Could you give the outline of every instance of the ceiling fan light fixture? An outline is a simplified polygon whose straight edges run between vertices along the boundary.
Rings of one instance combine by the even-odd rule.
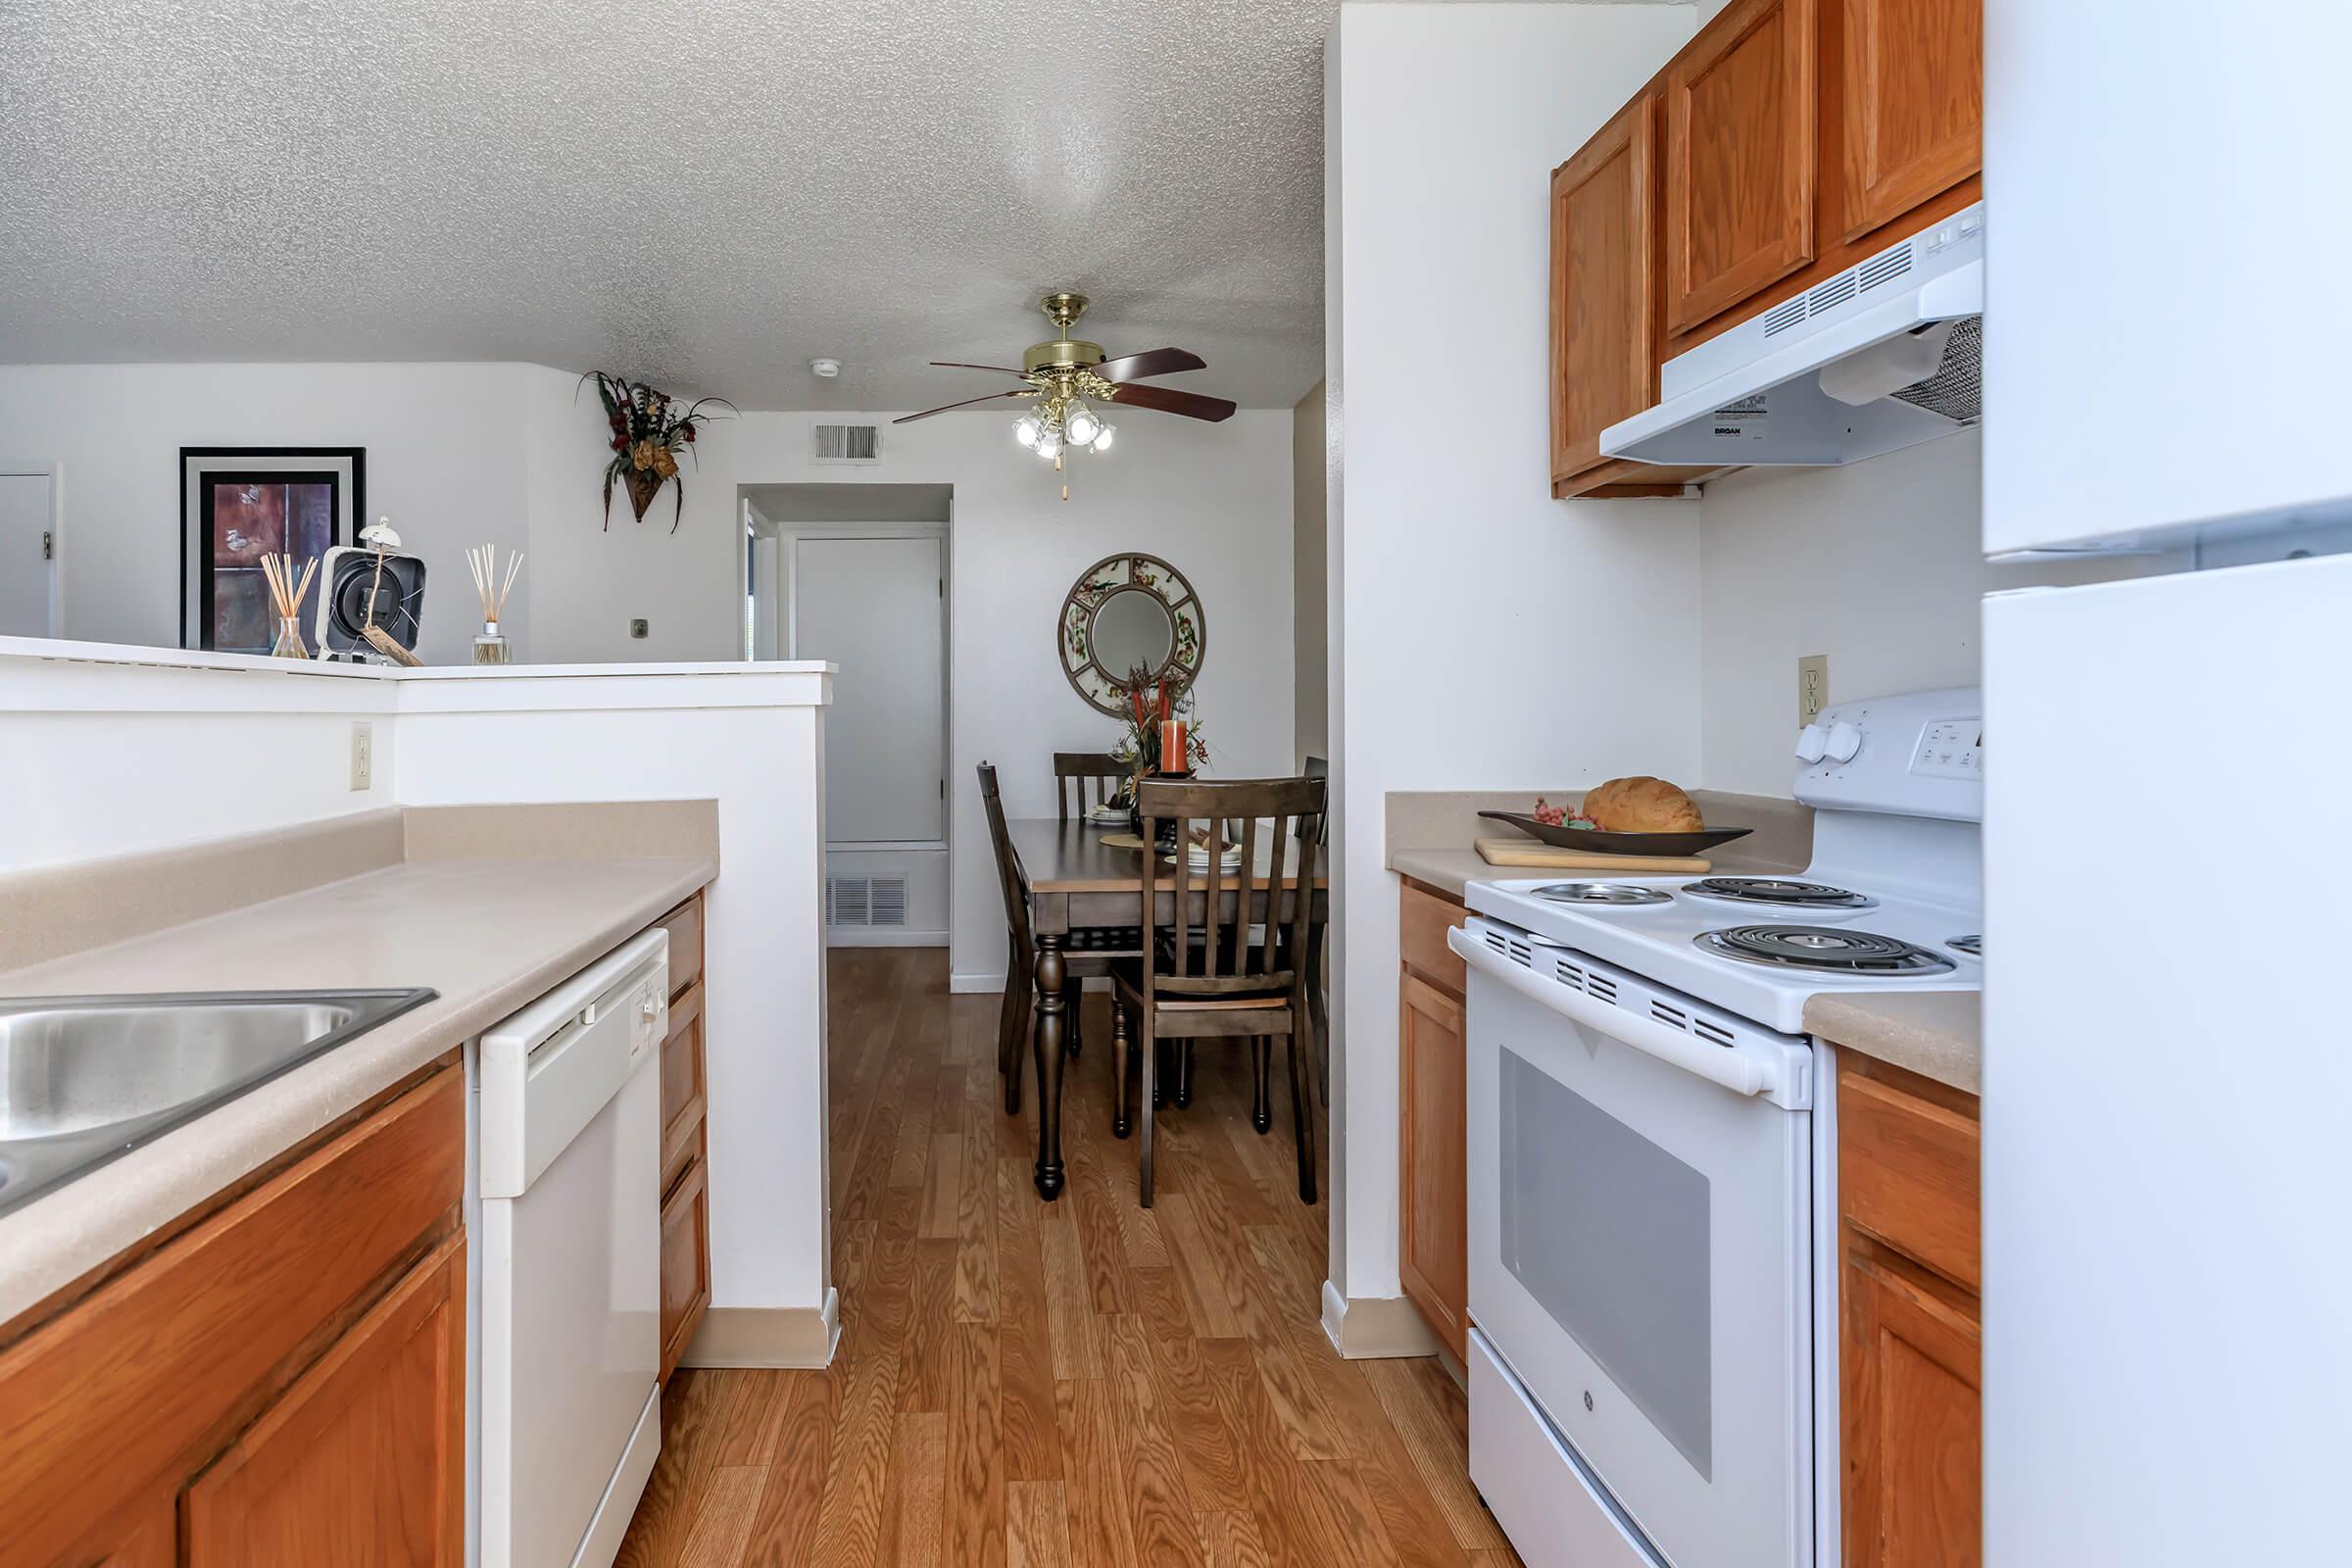
[[[1101,423],[1100,428],[1091,445],[1092,452],[1102,453],[1110,449],[1115,431],[1115,426],[1105,421]]]
[[[1102,430],[1102,421],[1088,408],[1081,403],[1066,416],[1065,427],[1068,438],[1077,445],[1091,447]]]
[[[1013,428],[1016,441],[1025,448],[1035,449],[1043,434],[1043,425],[1035,414],[1024,414],[1015,423]]]
[[[1063,437],[1058,430],[1047,429],[1041,435],[1033,448],[1041,458],[1054,459],[1060,455],[1063,445]]]

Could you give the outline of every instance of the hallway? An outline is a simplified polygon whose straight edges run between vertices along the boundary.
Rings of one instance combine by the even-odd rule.
[[[1284,1104],[1266,1138],[1250,1130],[1246,1061],[1200,1057],[1196,1103],[1159,1118],[1159,1197],[1152,1212],[1137,1205],[1134,1144],[1110,1136],[1106,998],[1089,997],[1088,1048],[1069,1077],[1068,1193],[1047,1206],[1031,1187],[1032,1121],[1004,1115],[994,1059],[997,996],[949,996],[939,949],[835,949],[830,957],[833,1241],[844,1329],[836,1362],[825,1371],[682,1370],[665,1398],[663,1451],[619,1559],[625,1565],[864,1565],[1387,1564],[1515,1564],[1465,1477],[1465,1402],[1435,1361],[1342,1361],[1319,1327],[1327,1209],[1298,1203]]]

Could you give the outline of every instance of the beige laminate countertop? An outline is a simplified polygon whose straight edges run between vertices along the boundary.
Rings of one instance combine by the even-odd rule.
[[[1473,849],[1398,849],[1390,855],[1390,869],[1458,899],[1465,898],[1468,881],[1544,875],[1541,868],[1506,867],[1491,864]],[[1564,878],[1574,873],[1562,871]]]
[[[715,876],[714,858],[480,859],[400,863],[101,948],[0,973],[0,997],[190,991],[433,987],[440,996],[0,1217],[0,1323],[4,1323],[541,994],[646,926]]]
[[[1802,1017],[1805,1030],[1836,1045],[1910,1070],[1970,1094],[1981,1094],[1983,1050],[1981,996],[1972,992],[1889,992],[1865,995],[1828,992],[1809,999]]]

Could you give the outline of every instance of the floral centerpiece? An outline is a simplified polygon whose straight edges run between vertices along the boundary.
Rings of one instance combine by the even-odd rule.
[[[1193,694],[1189,685],[1180,689],[1164,676],[1155,678],[1149,669],[1138,666],[1122,684],[1124,733],[1110,754],[1130,769],[1130,817],[1140,825],[1140,784],[1150,777],[1165,772],[1190,773],[1208,762],[1209,749],[1197,723],[1192,720]],[[1170,767],[1163,766],[1163,750],[1170,720],[1179,721],[1184,755]]]
[[[595,381],[609,420],[612,456],[604,472],[603,499],[608,528],[612,494],[616,480],[625,484],[636,519],[641,521],[663,484],[678,484],[671,532],[675,532],[682,514],[683,488],[677,456],[694,448],[699,427],[710,419],[704,407],[714,404],[733,412],[733,406],[721,398],[704,398],[682,408],[667,393],[599,370],[582,376]]]

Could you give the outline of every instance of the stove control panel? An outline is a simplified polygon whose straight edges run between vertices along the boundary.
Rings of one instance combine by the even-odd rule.
[[[1981,693],[1963,688],[1897,694],[1836,704],[1821,711],[1799,736],[1793,794],[1799,802],[1822,808],[1974,821],[1982,821],[1985,749]]]
[[[1983,722],[1974,716],[1934,721],[1926,726],[1909,766],[1912,773],[1937,777],[1982,780],[1984,749]]]

